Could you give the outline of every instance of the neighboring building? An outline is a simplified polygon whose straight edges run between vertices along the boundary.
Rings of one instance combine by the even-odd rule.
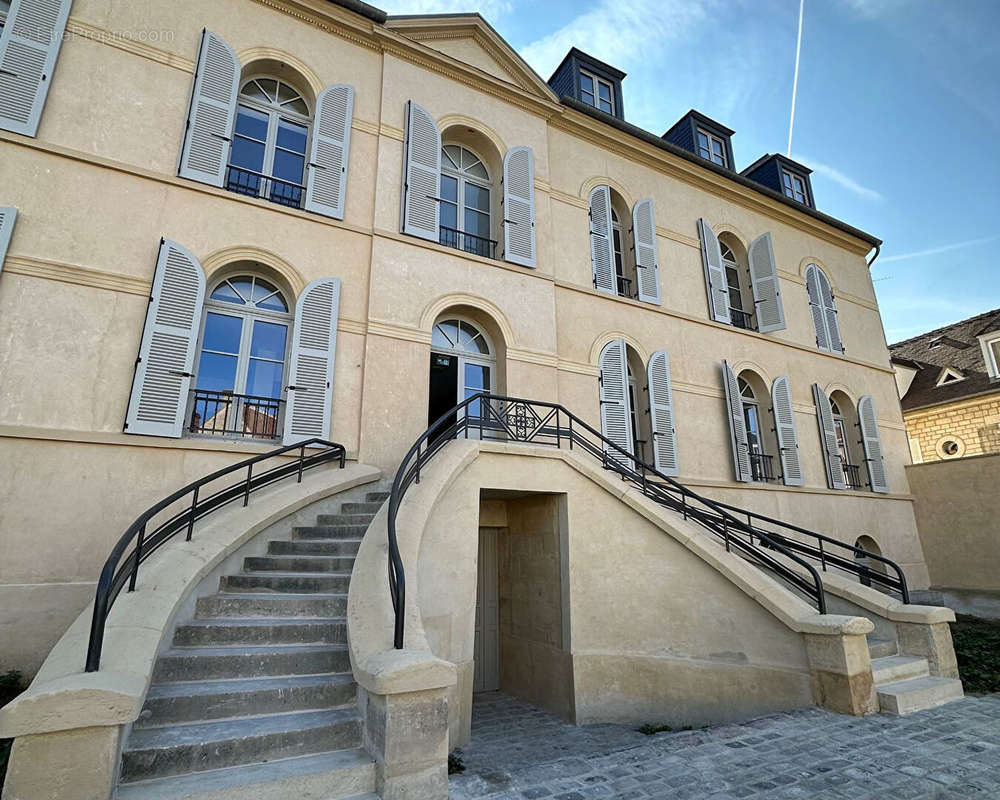
[[[929,332],[889,346],[914,463],[996,453],[1000,453],[1000,308]]]
[[[217,767],[254,797],[327,796],[442,797],[447,749],[466,740],[474,689],[503,688],[580,722],[620,720],[698,724],[817,704],[854,714],[940,703],[961,695],[944,609],[909,608],[857,580],[900,594],[929,582],[905,473],[909,449],[866,257],[880,239],[817,210],[807,168],[774,155],[736,172],[728,128],[693,110],[661,137],[626,122],[621,71],[573,49],[547,84],[478,14],[391,17],[357,0],[233,0],[111,3],[95,0],[13,0],[0,42],[0,668],[41,669],[30,691],[0,714],[0,736],[16,736],[5,798],[80,797],[144,797],[146,778],[167,781],[158,797],[243,795],[229,784],[200,785],[197,771]],[[152,540],[116,579],[123,590],[109,614],[88,611],[103,562],[137,515],[180,487],[245,459],[313,438],[344,444],[348,463],[249,493],[253,465],[240,467],[247,484],[210,516],[186,518],[188,495],[169,508],[188,533],[163,540],[138,523],[133,542]],[[471,427],[466,441],[433,441],[390,529],[385,490],[412,447],[438,417]],[[559,418],[505,399],[454,410],[479,392],[560,404]],[[396,529],[409,590],[386,551]],[[96,641],[104,644],[98,672],[80,672]]]

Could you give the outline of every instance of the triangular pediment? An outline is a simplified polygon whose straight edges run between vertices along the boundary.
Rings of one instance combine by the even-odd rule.
[[[392,16],[385,22],[385,27],[496,78],[550,101],[557,100],[556,96],[541,78],[479,14]]]

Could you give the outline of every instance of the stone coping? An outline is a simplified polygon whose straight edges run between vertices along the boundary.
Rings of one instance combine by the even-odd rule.
[[[162,639],[179,609],[207,575],[219,564],[269,526],[309,504],[357,486],[378,481],[382,471],[368,465],[348,464],[343,470],[333,466],[316,468],[305,473],[301,483],[283,481],[254,493],[247,508],[238,503],[226,506],[198,525],[191,543],[181,537],[169,543],[141,567],[136,592],[120,594],[107,620],[101,668],[97,673],[83,672],[92,615],[92,603],[84,610],[52,649],[29,688],[0,711],[0,738],[99,726],[124,725],[137,719],[143,704]]]

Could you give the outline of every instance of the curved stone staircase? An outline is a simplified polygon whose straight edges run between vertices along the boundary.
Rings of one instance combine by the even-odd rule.
[[[339,514],[320,514],[315,526],[294,528],[290,540],[270,540],[266,555],[245,557],[242,572],[221,577],[218,593],[198,599],[194,618],[176,624],[171,648],[159,655],[143,710],[124,743],[118,797],[123,800],[274,798],[376,800],[374,760],[360,747],[362,734],[348,649],[345,618],[349,581],[360,541],[387,493],[367,493],[363,502],[342,502]]]

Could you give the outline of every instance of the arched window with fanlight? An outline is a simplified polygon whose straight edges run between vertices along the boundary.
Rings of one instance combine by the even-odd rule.
[[[290,84],[276,78],[261,76],[246,80],[240,89],[227,178],[226,188],[237,193],[263,197],[280,204],[298,208],[302,205],[305,189],[305,172],[311,122],[311,111],[305,97]]]
[[[496,351],[487,334],[471,321],[457,317],[442,318],[435,324],[432,332],[428,416],[429,425],[433,423],[445,413],[461,402],[481,392],[492,392],[496,385]],[[467,407],[469,417],[481,417],[480,401],[476,400]]]
[[[288,301],[280,289],[259,275],[243,274],[225,278],[214,287],[205,301],[194,388],[189,406],[188,433],[260,439],[273,439],[281,437],[281,409],[293,316]]]
[[[441,151],[440,212],[440,244],[493,259],[497,242],[491,238],[491,196],[493,187],[490,174],[484,160],[471,150],[458,144],[444,144]]]

